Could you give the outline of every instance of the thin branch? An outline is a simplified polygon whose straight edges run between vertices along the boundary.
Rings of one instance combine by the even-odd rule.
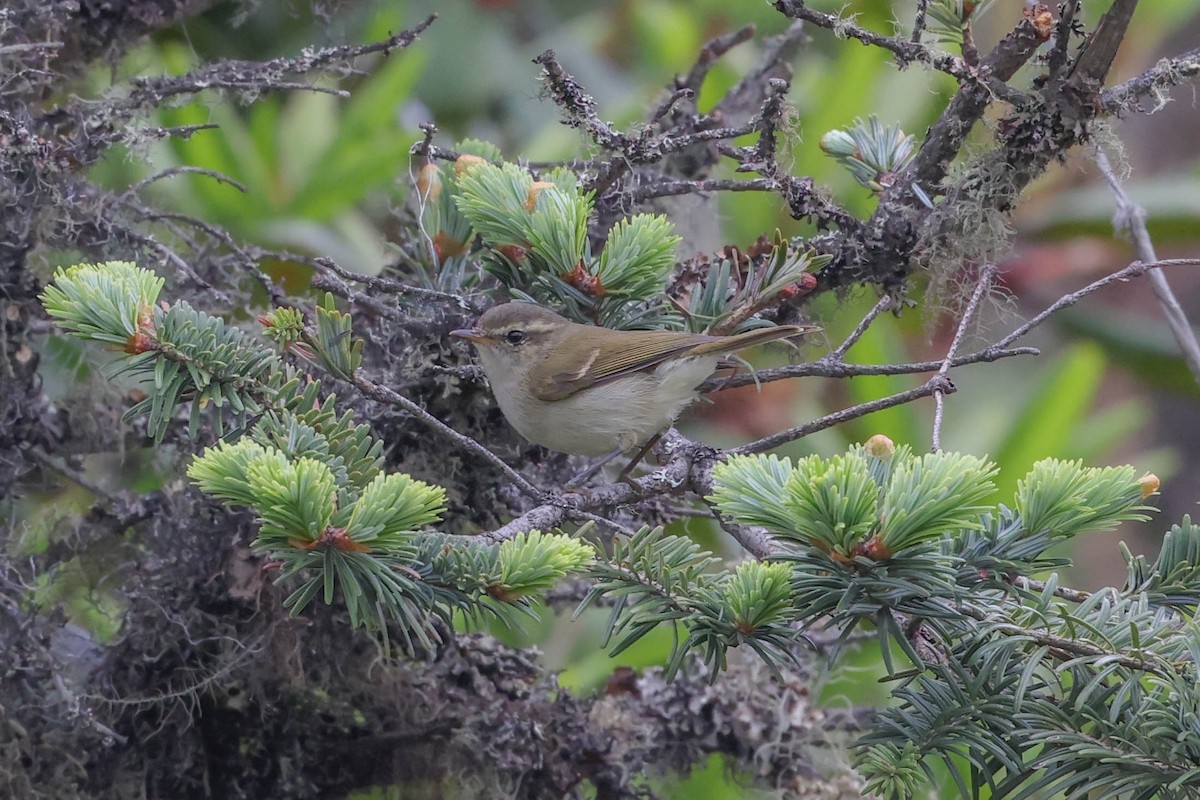
[[[27,451],[28,456],[34,461],[43,467],[58,474],[95,495],[111,502],[115,502],[117,498],[116,494],[97,483],[83,473],[70,467],[35,446]]]
[[[683,101],[694,99],[695,94],[691,88],[677,88],[668,95],[651,114],[649,118],[652,123],[663,123],[673,109]]]
[[[988,263],[983,269],[976,287],[960,320],[949,348],[936,376],[948,381],[948,374],[952,362],[964,337],[966,331],[972,323],[982,297],[991,286],[996,273],[994,266]],[[941,451],[941,430],[944,412],[944,397],[942,391],[934,391],[935,407],[931,441],[932,452]]]
[[[596,144],[605,149],[628,153],[633,140],[600,119],[595,109],[595,101],[570,74],[564,70],[554,50],[546,50],[532,61],[542,67],[544,80],[551,100],[566,113],[565,124],[584,130]]]
[[[1101,92],[1100,107],[1105,113],[1118,113],[1125,110],[1135,110],[1143,97],[1150,95],[1156,97],[1156,104],[1152,111],[1160,109],[1166,102],[1165,93],[1170,88],[1200,79],[1200,47],[1173,58],[1162,59],[1152,68],[1138,76]]]
[[[519,533],[533,529],[548,530],[556,527],[579,511],[621,506],[659,495],[679,493],[693,487],[699,495],[706,494],[711,484],[711,473],[717,451],[689,440],[671,428],[664,434],[657,448],[658,452],[666,455],[664,466],[636,480],[605,485],[584,491],[561,492],[545,495],[543,503],[520,515],[501,527],[488,532],[465,538],[482,543],[492,543],[511,538]]]
[[[1145,262],[1156,262],[1158,258],[1146,225],[1147,214],[1144,208],[1132,201],[1125,192],[1105,152],[1097,148],[1092,156],[1109,185],[1119,208],[1112,221],[1118,232],[1127,231],[1133,239],[1139,259]],[[1148,274],[1148,279],[1162,309],[1167,322],[1194,377],[1200,383],[1200,345],[1183,309],[1164,275],[1157,269]]]
[[[182,174],[198,174],[213,178],[216,182],[226,184],[233,187],[243,194],[248,191],[244,184],[222,173],[206,168],[182,165],[165,169],[150,175],[137,182],[124,192],[124,196],[136,195],[149,184],[162,179]]]
[[[701,50],[698,58],[686,77],[678,85],[680,89],[692,90],[694,96],[698,95],[705,78],[717,61],[735,47],[753,38],[755,31],[755,26],[750,23],[735,31],[715,37],[706,43]]]
[[[1085,91],[1098,90],[1103,84],[1123,40],[1139,0],[1115,0],[1083,43],[1083,48],[1068,71],[1067,82],[1077,89]]]
[[[746,551],[758,559],[763,560],[779,555],[782,551],[779,540],[772,536],[764,529],[758,527],[739,524],[722,514],[717,508],[707,497],[702,497],[703,502],[710,510],[713,518],[717,521],[721,528],[737,541]]]
[[[871,309],[839,347],[823,359],[835,363],[844,363],[844,357],[851,347],[859,341],[866,331],[879,315],[890,308],[892,304],[892,297],[885,294]]]
[[[364,45],[347,45],[308,50],[294,57],[282,57],[260,62],[228,60],[207,64],[181,76],[137,77],[131,79],[132,90],[125,97],[109,99],[102,103],[78,101],[76,105],[95,108],[91,125],[98,130],[106,125],[116,132],[125,121],[145,109],[161,106],[166,98],[218,89],[260,93],[269,90],[300,90],[342,95],[344,91],[284,78],[326,70],[371,53],[389,54],[393,50],[408,47],[433,23],[437,15],[433,14],[412,28],[391,36],[384,40]]]
[[[1072,293],[1065,295],[1042,312],[1012,332],[994,345],[995,348],[1006,348],[1014,341],[1020,338],[1039,325],[1057,311],[1075,304],[1085,297],[1113,283],[1124,282],[1155,269],[1170,266],[1200,266],[1200,258],[1183,258],[1181,259],[1167,259],[1151,262],[1136,261],[1124,268],[1108,275]]]
[[[1063,586],[1057,586],[1052,592],[1054,596],[1076,603],[1082,603],[1090,599],[1092,593]],[[1016,587],[1038,593],[1044,593],[1047,586],[1046,582],[1034,580],[1023,576],[1017,576],[1013,582]]]
[[[383,276],[370,276],[345,269],[331,259],[324,257],[318,257],[311,260],[313,264],[346,280],[356,282],[393,295],[407,295],[453,303],[460,309],[474,313],[479,313],[481,308],[462,295],[409,285]]]
[[[635,536],[637,531],[612,519],[592,512],[581,510],[575,510],[569,514],[571,516],[587,520],[606,527],[614,531],[629,536]]]
[[[647,180],[629,191],[630,201],[637,202],[660,197],[703,194],[709,192],[764,192],[780,194],[787,203],[794,218],[798,219],[811,217],[821,222],[831,222],[843,231],[854,231],[861,227],[860,221],[839,205],[826,197],[816,189],[810,178],[780,174],[773,174],[768,177],[741,179],[710,178],[690,180]]]
[[[874,401],[864,403],[829,414],[811,422],[760,439],[754,442],[727,451],[728,454],[751,454],[767,451],[814,433],[863,416],[929,396],[939,391],[949,395],[956,390],[951,382],[943,376],[936,375],[927,382],[916,388]]]
[[[16,44],[0,45],[0,55],[48,50],[56,50],[60,49],[64,46],[62,42],[36,42],[32,43],[22,43]]]
[[[963,81],[978,82],[979,75],[960,59],[948,54],[936,52],[914,40],[879,34],[857,25],[849,18],[814,10],[807,7],[802,0],[777,0],[772,4],[781,13],[790,18],[801,20],[829,30],[843,38],[853,38],[867,45],[872,45],[891,51],[902,65],[918,62]]]
[[[1119,664],[1125,667],[1143,672],[1151,672],[1166,678],[1176,676],[1178,671],[1160,657],[1150,658],[1139,658],[1111,651],[1089,642],[1063,637],[1047,632],[1023,628],[1016,624],[995,618],[981,617],[995,624],[998,631],[1011,636],[1026,638],[1039,645],[1044,645],[1074,656],[1094,658],[1102,658],[1107,662]]]
[[[795,21],[784,31],[776,36],[764,38],[760,43],[758,64],[743,73],[739,81],[725,93],[713,109],[712,116],[729,120],[736,120],[750,114],[761,105],[772,79],[781,78],[790,81],[793,73],[792,65],[800,46],[807,38],[803,22]]]
[[[284,292],[261,268],[256,260],[246,248],[239,244],[232,235],[222,228],[192,215],[175,212],[156,211],[136,205],[130,197],[122,203],[139,214],[144,221],[171,221],[186,224],[199,230],[223,244],[239,257],[241,262],[261,284],[274,305],[286,305],[286,298]]]
[[[869,365],[837,363],[826,358],[815,361],[741,374],[722,379],[712,379],[701,386],[700,392],[708,392],[799,377],[851,378],[856,377],[915,374],[938,371],[943,361],[929,361],[900,364]],[[977,363],[988,363],[1010,357],[1028,355],[1040,355],[1040,349],[1032,347],[1003,348],[993,345],[981,351],[952,359],[951,368]]]
[[[1063,72],[1069,62],[1071,38],[1075,16],[1078,10],[1081,0],[1069,0],[1063,4],[1056,29],[1054,43],[1047,60],[1049,74],[1057,79]]]
[[[926,25],[926,21],[928,0],[917,0],[917,6],[913,29],[910,38],[911,43],[920,44]]]
[[[395,321],[400,324],[412,321],[412,317],[403,309],[395,305],[383,302],[377,298],[354,290],[349,283],[338,278],[334,275],[319,272],[311,277],[310,286],[316,290],[329,292],[352,303],[357,307],[377,316]]]
[[[991,87],[975,82],[964,84],[929,130],[912,162],[885,193],[875,217],[888,212],[888,200],[907,193],[913,183],[931,190],[941,183],[946,174],[949,164],[962,148],[967,136],[997,93]],[[1011,78],[1032,56],[1044,39],[1034,24],[1023,18],[996,46],[976,70],[991,76],[1001,84]]]
[[[413,401],[385,386],[376,383],[363,376],[361,372],[354,376],[352,383],[365,396],[376,401],[401,408],[419,419],[443,437],[450,440],[464,449],[474,453],[497,468],[519,489],[525,494],[538,500],[545,498],[545,493],[536,487],[513,468],[477,441],[452,429]]]

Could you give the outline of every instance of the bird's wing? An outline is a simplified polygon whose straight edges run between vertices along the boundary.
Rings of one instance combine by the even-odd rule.
[[[561,350],[551,353],[546,360],[543,373],[549,376],[531,388],[536,396],[543,401],[563,400],[586,388],[611,381],[627,375],[651,368],[696,346],[716,341],[719,337],[683,332],[664,332],[645,335],[632,346],[616,348],[595,348],[581,364],[572,364]]]

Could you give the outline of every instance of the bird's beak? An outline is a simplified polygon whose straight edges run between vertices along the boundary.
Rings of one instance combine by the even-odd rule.
[[[469,329],[458,329],[450,331],[450,336],[457,338],[464,339],[475,344],[483,344],[488,342],[489,338],[483,332],[476,328]]]

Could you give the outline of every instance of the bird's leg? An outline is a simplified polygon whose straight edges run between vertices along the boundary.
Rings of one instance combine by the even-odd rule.
[[[628,449],[627,447],[620,447],[605,455],[572,477],[566,484],[567,488],[573,487],[581,485],[594,476],[606,465],[615,459]]]
[[[613,451],[603,456],[580,472],[573,476],[566,484],[566,488],[578,486],[597,474],[603,467],[628,450],[628,446],[621,446]],[[632,471],[642,460],[646,455],[662,438],[662,433],[657,433],[650,437],[618,475],[617,481],[624,482],[636,490],[638,488],[629,476]]]
[[[629,485],[637,491],[641,491],[629,476],[633,469],[658,442],[663,437],[661,432],[653,435],[647,441],[637,452],[627,465],[622,470],[616,479]]]

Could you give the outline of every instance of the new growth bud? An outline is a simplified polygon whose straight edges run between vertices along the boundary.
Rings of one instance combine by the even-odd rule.
[[[537,197],[545,190],[554,186],[553,183],[545,181],[535,181],[529,188],[525,202],[524,207],[527,212],[532,213],[536,207]]]
[[[459,177],[475,166],[481,164],[486,163],[486,160],[481,157],[472,155],[461,155],[455,162],[455,176]]]
[[[890,461],[893,457],[895,453],[895,444],[890,438],[882,434],[878,434],[869,438],[864,444],[864,452],[869,456],[884,461]]]
[[[442,179],[440,170],[434,163],[428,163],[419,170],[417,181],[418,196],[424,201],[436,199],[442,193]]]
[[[1148,473],[1139,478],[1138,483],[1141,489],[1141,497],[1145,499],[1157,493],[1160,487],[1160,479],[1152,473]]]

